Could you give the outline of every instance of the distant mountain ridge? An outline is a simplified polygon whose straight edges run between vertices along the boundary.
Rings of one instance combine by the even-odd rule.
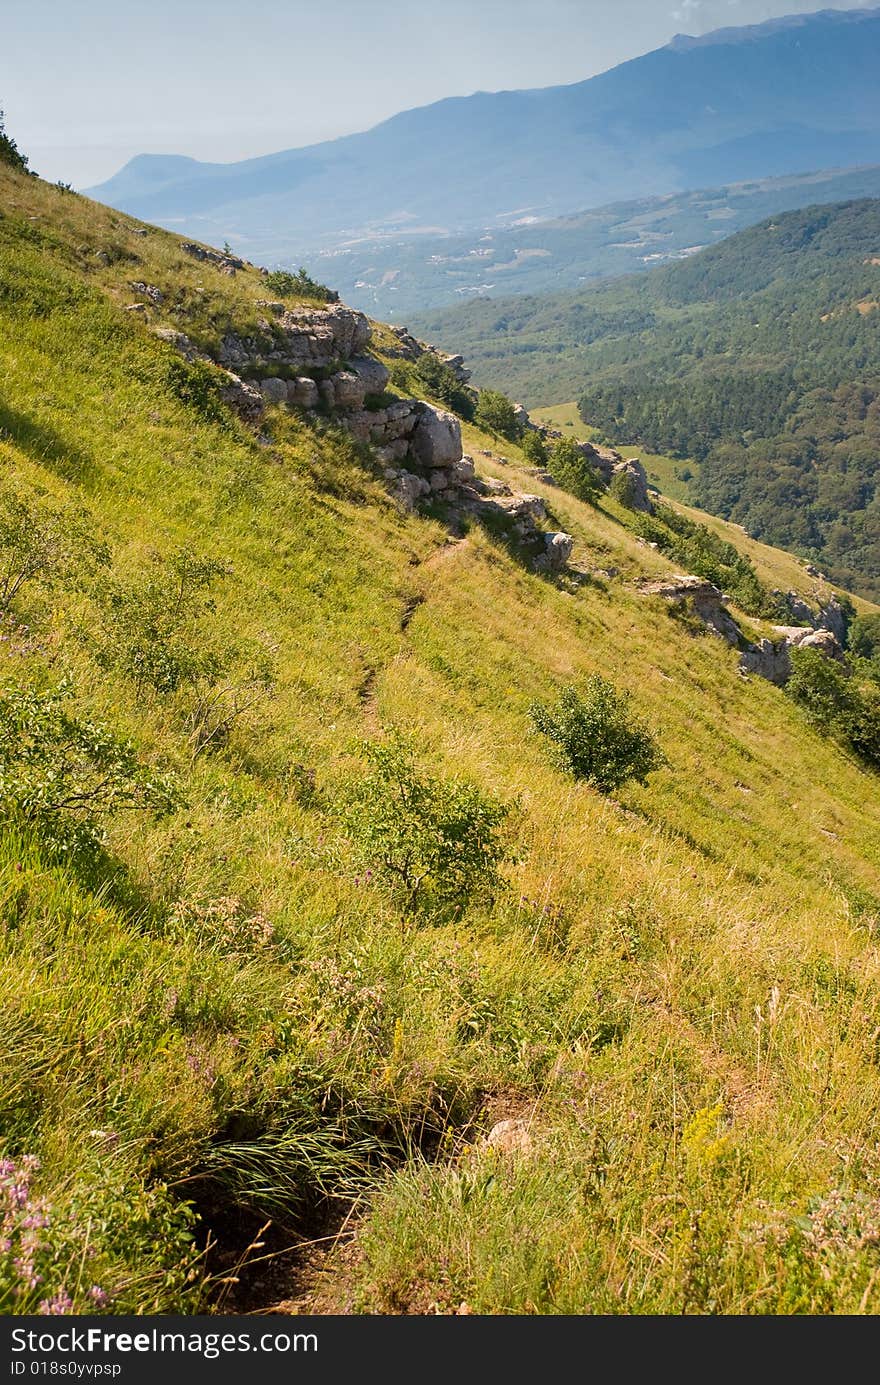
[[[90,195],[128,212],[211,240],[230,240],[238,249],[277,263],[316,248],[384,234],[444,233],[512,223],[526,215],[552,217],[617,201],[769,176],[880,162],[880,11],[823,12],[746,31],[751,41],[732,43],[726,30],[686,45],[680,40],[578,84],[534,90],[480,93],[401,113],[364,133],[232,164],[208,164],[178,156],[140,155]]]

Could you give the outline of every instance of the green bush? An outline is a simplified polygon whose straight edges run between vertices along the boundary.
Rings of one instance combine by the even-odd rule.
[[[798,704],[817,727],[826,732],[841,731],[858,709],[858,695],[855,687],[841,666],[817,650],[796,648],[791,651],[791,674],[786,686],[786,692]]]
[[[582,693],[572,686],[566,687],[553,707],[536,702],[528,709],[535,730],[552,741],[556,762],[577,779],[586,781],[601,792],[609,793],[631,779],[644,785],[649,774],[663,765],[666,761],[649,730],[631,714],[629,696],[597,674],[587,680]]]
[[[5,128],[4,112],[0,109],[0,163],[4,163],[21,172],[28,172],[28,160],[19,150],[14,140],[6,133]]]
[[[7,819],[33,823],[52,846],[63,849],[94,847],[100,839],[103,819],[122,810],[145,810],[160,816],[172,811],[177,802],[177,792],[173,777],[146,769],[138,760],[134,746],[98,723],[79,719],[65,708],[73,693],[69,684],[62,683],[58,688],[44,692],[31,687],[7,687],[0,692],[0,814]]]
[[[463,417],[470,420],[474,417],[475,407],[474,393],[462,385],[454,371],[436,355],[432,352],[425,352],[418,359],[411,373],[411,379],[417,390],[420,387],[432,397]]]
[[[587,501],[593,501],[602,489],[600,476],[573,439],[563,438],[558,440],[553,448],[550,460],[550,469],[556,483],[580,499]]]
[[[861,658],[872,660],[880,653],[880,614],[872,613],[858,616],[851,623],[848,635],[848,649],[855,655]]]
[[[303,266],[295,273],[279,269],[271,272],[266,276],[265,282],[270,291],[278,294],[282,297],[305,297],[324,302],[339,302],[338,293],[312,278]]]
[[[475,424],[494,435],[504,437],[511,441],[517,441],[519,433],[513,403],[501,392],[489,388],[479,391],[474,417]]]
[[[638,485],[635,477],[630,471],[622,471],[614,475],[609,488],[609,492],[614,499],[626,509],[635,509],[638,492]]]
[[[218,577],[228,575],[229,566],[218,560],[201,558],[188,549],[181,549],[157,569],[146,582],[113,583],[107,593],[106,641],[99,655],[103,663],[117,667],[124,675],[132,679],[139,691],[149,689],[165,695],[205,678],[215,679],[222,670],[223,653],[207,641],[203,625],[204,617],[215,610],[211,589]]]
[[[419,770],[412,746],[397,732],[383,742],[368,743],[364,748],[369,772],[353,786],[344,814],[347,831],[369,878],[374,871],[387,882],[406,915],[428,912],[457,918],[473,899],[491,897],[501,886],[500,866],[511,858],[500,832],[511,809],[467,781],[437,778]]]
[[[25,498],[11,488],[3,487],[0,491],[0,612],[5,613],[24,587],[34,583],[46,587],[62,584],[75,584],[109,559],[108,549],[94,537],[92,519],[87,512],[60,506],[49,501],[36,502]]]
[[[864,686],[842,666],[816,650],[807,648],[791,650],[792,671],[785,691],[805,712],[812,723],[823,733],[834,736],[872,766],[880,766],[880,695],[873,684]]]
[[[548,459],[547,450],[543,435],[539,431],[527,428],[524,432],[520,441],[521,450],[528,461],[534,465],[543,467],[547,465]]]

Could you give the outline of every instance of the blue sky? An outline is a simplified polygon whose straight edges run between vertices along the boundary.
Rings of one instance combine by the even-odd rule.
[[[106,178],[137,152],[174,152],[222,162],[314,142],[367,128],[395,112],[455,94],[575,82],[665,43],[675,32],[702,33],[722,25],[755,23],[786,13],[861,7],[855,2],[831,7],[826,0],[562,0],[285,0],[13,0],[3,7],[0,97],[9,129],[41,175],[83,187]]]

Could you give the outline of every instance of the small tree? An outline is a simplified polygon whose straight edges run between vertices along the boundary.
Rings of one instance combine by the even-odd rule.
[[[512,441],[517,441],[518,429],[514,405],[505,395],[498,391],[489,389],[479,391],[474,417],[474,423],[494,435],[504,437]]]
[[[14,140],[6,133],[4,113],[0,108],[0,162],[5,164],[20,172],[28,172],[28,160],[19,150]]]
[[[273,292],[285,297],[303,297],[325,302],[338,302],[339,294],[313,278],[303,266],[295,273],[280,269],[272,271],[266,276],[266,286]]]
[[[652,734],[631,712],[629,694],[618,690],[602,676],[594,675],[585,682],[583,693],[572,686],[566,687],[553,707],[534,702],[528,712],[536,730],[552,742],[557,763],[577,779],[584,780],[603,793],[609,793],[630,779],[644,785],[648,775],[666,762]]]
[[[520,439],[520,447],[527,460],[534,465],[543,467],[547,465],[548,457],[543,435],[539,430],[527,428]]]
[[[573,439],[563,438],[558,440],[553,448],[550,460],[550,470],[557,484],[580,499],[590,502],[594,500],[601,490],[601,481],[598,473]]]
[[[57,583],[73,583],[109,561],[107,547],[94,537],[92,518],[85,512],[27,498],[4,486],[0,491],[0,613],[5,613],[25,586],[33,583],[49,588]]]
[[[816,649],[808,648],[791,650],[791,674],[784,690],[800,706],[815,725],[827,732],[843,729],[844,723],[858,711],[858,695],[855,687],[841,666]]]
[[[78,718],[66,709],[73,690],[67,682],[52,690],[42,692],[32,687],[8,687],[0,692],[0,814],[35,825],[52,845],[66,849],[92,847],[100,840],[102,820],[120,810],[139,810],[161,815],[172,811],[178,800],[174,778],[150,770],[139,762],[134,746],[100,724]]]
[[[217,579],[230,573],[229,565],[219,560],[203,558],[185,548],[174,553],[166,564],[159,564],[147,582],[111,585],[108,594],[107,639],[100,658],[133,680],[138,689],[167,694],[207,677],[218,677],[223,667],[222,652],[206,640],[202,619],[216,608],[210,591]]]
[[[511,809],[470,783],[456,779],[441,779],[419,771],[411,745],[397,732],[386,741],[366,744],[363,751],[369,767],[367,774],[354,785],[345,813],[346,828],[364,865],[384,877],[407,916],[428,911],[458,916],[472,899],[493,894],[501,885],[499,867],[510,858],[500,833]]]

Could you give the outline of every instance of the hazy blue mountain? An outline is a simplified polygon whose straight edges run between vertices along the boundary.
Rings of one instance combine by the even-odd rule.
[[[529,216],[546,218],[622,200],[814,169],[880,163],[880,9],[831,11],[745,29],[723,30],[698,40],[680,37],[667,46],[581,83],[535,90],[475,94],[404,112],[362,134],[231,164],[208,164],[181,157],[140,155],[90,195],[132,213],[217,242],[226,239],[251,256],[278,262],[321,246],[385,234],[463,232],[478,226],[510,226]]]

